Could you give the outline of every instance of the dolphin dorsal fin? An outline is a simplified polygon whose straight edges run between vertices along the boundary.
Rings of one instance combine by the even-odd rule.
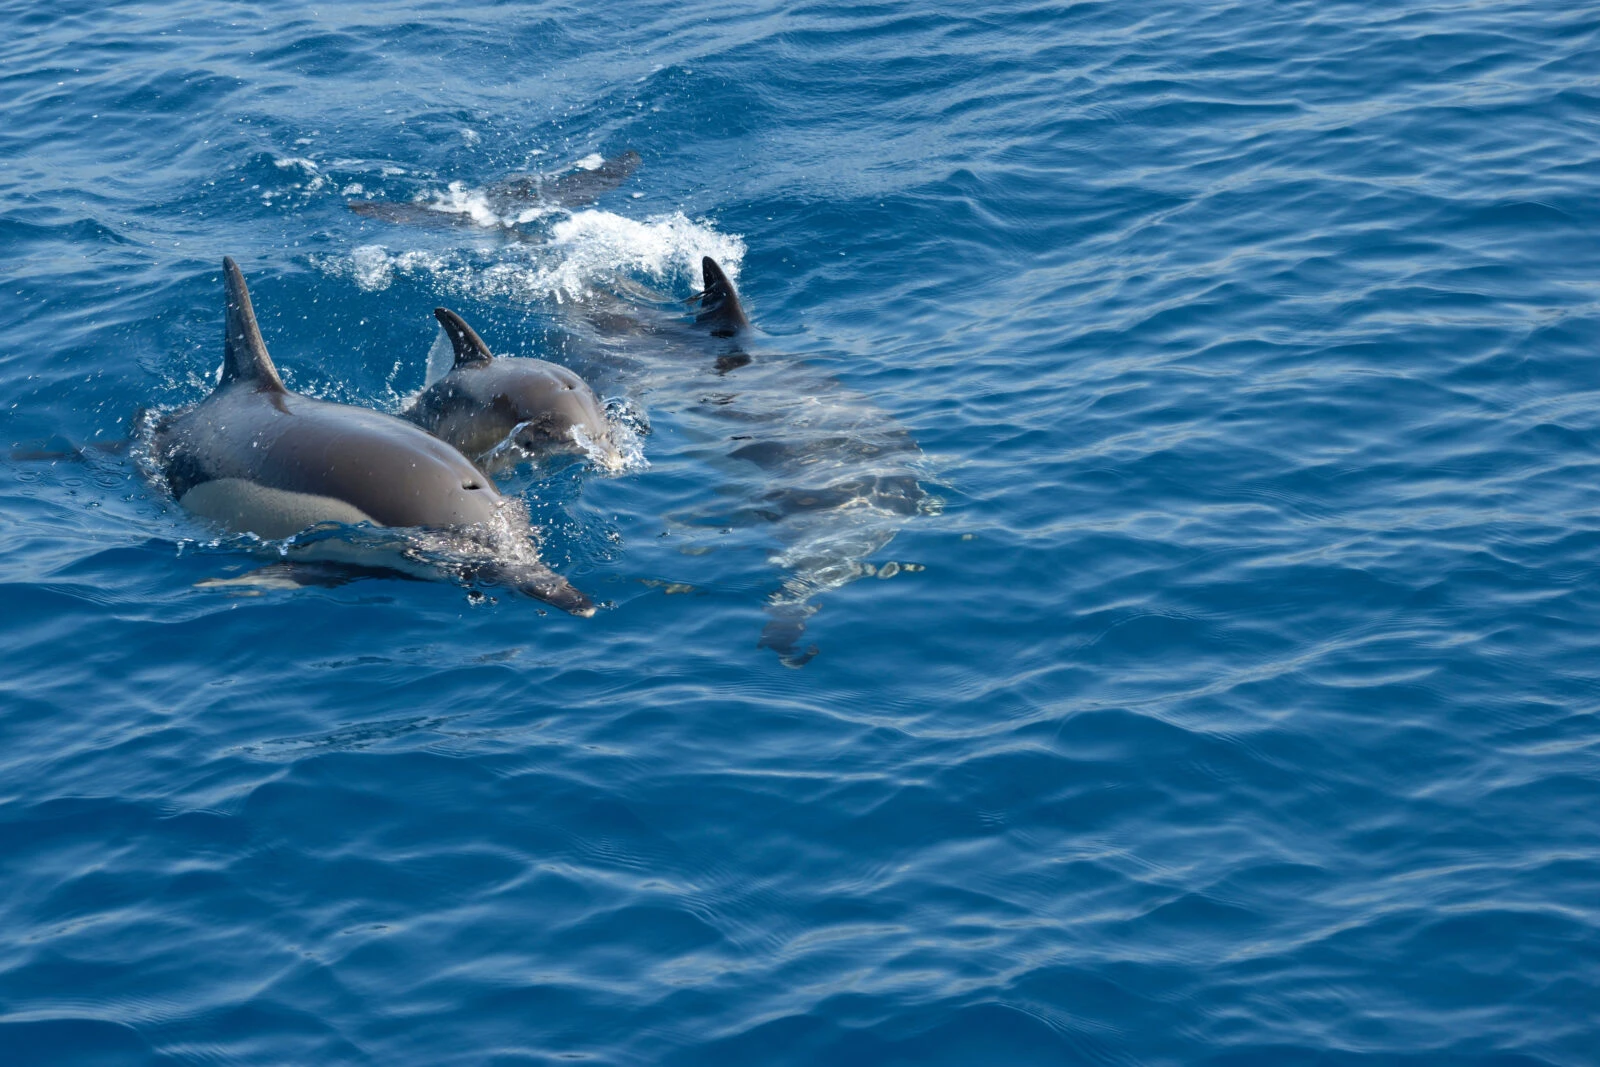
[[[241,381],[254,382],[258,389],[280,393],[287,391],[268,353],[259,329],[245,280],[235,261],[230,257],[225,257],[223,263],[226,302],[224,358],[219,386]]]
[[[751,326],[731,282],[720,266],[710,256],[704,256],[702,262],[704,288],[700,296],[701,309],[696,316],[696,322],[709,325],[711,334],[720,337],[730,337]]]
[[[451,341],[454,351],[454,367],[458,368],[473,364],[487,362],[493,358],[491,351],[476,333],[460,316],[444,307],[434,309],[435,316]]]

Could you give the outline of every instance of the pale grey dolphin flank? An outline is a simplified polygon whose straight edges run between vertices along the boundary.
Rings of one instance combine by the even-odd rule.
[[[242,274],[231,258],[225,258],[226,334],[221,380],[215,390],[197,406],[163,420],[156,430],[152,450],[175,497],[184,508],[231,531],[275,540],[324,522],[428,529],[476,549],[461,556],[470,575],[505,584],[580,616],[593,615],[591,600],[531,554],[525,520],[516,521],[517,511],[482,472],[454,448],[401,419],[374,411],[321,401],[287,391],[266,349]],[[484,548],[505,550],[486,557]]]
[[[453,369],[426,389],[402,412],[402,416],[491,468],[514,462],[518,455],[504,446],[513,445],[524,454],[537,456],[548,452],[582,452],[610,470],[622,466],[601,402],[587,383],[571,370],[546,361],[524,357],[495,358],[476,332],[459,316],[445,308],[436,308],[434,313],[455,351]]]

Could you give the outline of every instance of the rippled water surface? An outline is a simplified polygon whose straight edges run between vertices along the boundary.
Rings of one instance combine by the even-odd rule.
[[[514,4],[61,3],[0,4],[0,1058],[7,1064],[1594,1064],[1600,1044],[1600,46],[1600,13],[1580,3]],[[620,472],[554,459],[500,475],[542,528],[544,559],[605,607],[583,620],[496,587],[384,577],[298,588],[249,578],[276,549],[216,536],[151,480],[135,412],[172,410],[205,397],[221,358],[223,254],[248,275],[267,343],[292,389],[393,412],[424,383],[438,304],[460,311],[497,351],[558,360],[592,377],[639,448]],[[507,214],[489,196],[507,174],[562,175],[633,149],[639,169],[596,201]],[[729,341],[693,325],[701,255],[734,274],[757,332]],[[359,198],[433,205],[439,226],[395,225],[348,210]]]

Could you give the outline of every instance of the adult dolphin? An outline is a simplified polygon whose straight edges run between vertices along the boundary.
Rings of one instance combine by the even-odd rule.
[[[198,406],[163,419],[155,430],[152,451],[174,496],[185,509],[228,530],[275,540],[324,522],[414,528],[436,535],[462,574],[510,586],[582,617],[594,614],[592,601],[536,558],[526,519],[481,471],[455,449],[406,421],[378,412],[309,398],[286,389],[264,344],[242,273],[230,257],[223,261],[227,309],[223,367],[218,387]]]
[[[490,470],[511,464],[523,456],[538,456],[554,452],[580,452],[608,470],[619,470],[623,464],[600,400],[584,380],[567,368],[542,360],[523,357],[495,358],[478,334],[458,314],[441,307],[433,311],[453,348],[453,369],[428,386],[400,414]]]
[[[912,518],[940,508],[919,482],[926,460],[908,430],[863,396],[801,359],[769,351],[760,339],[729,276],[713,258],[701,258],[702,289],[687,299],[697,305],[694,328],[619,294],[593,293],[585,304],[569,305],[568,328],[580,342],[574,353],[594,363],[589,375],[609,374],[647,398],[653,414],[673,429],[656,437],[676,442],[676,455],[655,450],[651,462],[664,473],[681,462],[718,469],[715,491],[697,495],[668,516],[676,534],[715,546],[729,529],[763,530],[779,545],[768,560],[782,571],[780,586],[767,596],[767,621],[758,644],[775,652],[786,666],[802,667],[818,650],[805,641],[806,622],[818,609],[816,597],[873,574],[886,577],[914,567],[870,562]]]

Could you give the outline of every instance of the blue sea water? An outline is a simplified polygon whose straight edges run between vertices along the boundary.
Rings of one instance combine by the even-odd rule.
[[[1600,12],[1588,4],[1303,2],[383,4],[3,2],[0,12],[0,1061],[9,1064],[691,1064],[1592,1065],[1600,1055]],[[391,411],[423,383],[439,303],[460,310],[499,351],[562,360],[597,376],[642,453],[619,474],[556,460],[503,475],[543,529],[545,559],[607,607],[584,620],[495,588],[383,578],[293,589],[245,580],[274,550],[219,536],[176,506],[143,457],[135,414],[201,400],[221,359],[223,254],[248,275],[267,343],[293,389]],[[642,165],[617,191],[509,230],[482,206],[495,181],[633,149]],[[859,474],[881,449],[927,493],[904,513],[846,504],[775,517],[761,503],[819,464]],[[757,333],[734,344],[697,333],[686,305],[703,253],[734,270]],[[463,226],[406,228],[350,213],[355,198],[429,202]],[[790,470],[743,462],[746,423],[794,446]],[[805,627],[792,656],[758,644],[784,612]]]

